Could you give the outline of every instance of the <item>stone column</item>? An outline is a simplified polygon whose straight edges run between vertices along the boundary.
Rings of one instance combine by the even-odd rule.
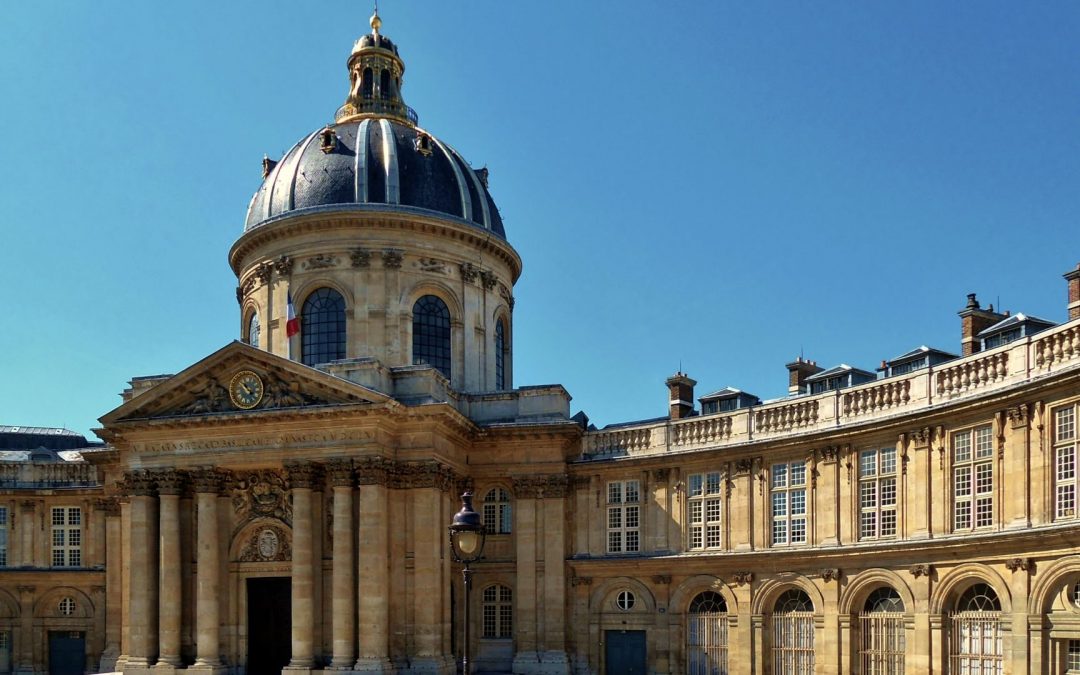
[[[353,543],[353,469],[349,460],[341,460],[330,463],[327,468],[333,489],[333,552],[332,587],[332,641],[333,649],[330,670],[351,670],[355,663],[356,646],[355,633],[355,608],[354,575],[357,571],[354,566]]]
[[[197,538],[196,617],[196,662],[189,670],[224,670],[220,657],[220,599],[222,587],[220,576],[220,562],[221,558],[218,519],[218,496],[225,476],[211,469],[204,469],[192,474],[197,502]]]
[[[544,601],[542,666],[545,674],[569,673],[569,662],[566,652],[566,635],[565,628],[566,606],[565,551],[565,500],[567,493],[567,478],[562,475],[545,476],[539,495],[544,498],[538,502],[544,520],[543,539],[543,557],[544,561],[543,592]],[[653,509],[659,510],[654,504]]]
[[[20,530],[18,564],[25,567],[37,566],[34,557],[34,548],[35,512],[37,504],[37,500],[25,500],[20,503],[20,518],[17,526]]]
[[[116,662],[120,654],[122,617],[121,522],[119,501],[115,498],[104,498],[97,501],[97,507],[104,514],[105,548],[104,554],[105,562],[106,594],[104,618],[105,634],[105,647],[99,666],[100,672],[111,672],[116,670]]]
[[[159,549],[160,553],[159,602],[159,656],[157,666],[163,668],[174,668],[181,665],[180,650],[180,637],[181,625],[180,528],[179,504],[181,488],[181,477],[177,472],[169,470],[156,475],[159,498]]]
[[[515,610],[515,644],[514,673],[527,673],[535,670],[539,662],[537,624],[537,531],[538,527],[536,489],[530,478],[514,479],[514,491],[516,511],[514,520],[516,547],[516,586],[514,598]]]
[[[35,586],[21,585],[16,587],[19,597],[20,613],[21,619],[17,635],[13,637],[17,640],[14,660],[15,666],[13,671],[17,674],[30,674],[35,672],[33,654],[33,633]]]
[[[409,495],[412,505],[412,538],[414,554],[413,635],[414,652],[411,664],[414,672],[445,673],[453,669],[453,662],[443,642],[444,606],[443,594],[446,589],[443,571],[446,564],[446,524],[442,518],[444,498],[436,482],[438,478],[435,467],[429,465],[418,468],[411,476]]]
[[[157,649],[157,570],[155,564],[153,511],[153,481],[144,473],[127,474],[125,480],[130,500],[130,599],[126,615],[130,633],[130,647],[126,664],[126,668],[145,668],[154,665]]]
[[[385,462],[375,459],[367,459],[356,468],[359,487],[359,513],[358,532],[360,545],[357,554],[359,620],[358,641],[359,652],[355,670],[373,672],[392,672],[392,666],[389,657],[389,599],[390,593],[389,556],[387,475]]]
[[[316,478],[315,466],[309,463],[287,465],[293,503],[293,547],[291,588],[292,600],[292,654],[287,670],[311,670],[314,665],[314,595],[312,489]]]

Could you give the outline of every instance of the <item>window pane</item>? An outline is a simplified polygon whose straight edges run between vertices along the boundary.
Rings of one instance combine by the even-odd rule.
[[[301,332],[302,362],[306,365],[314,365],[345,358],[346,327],[344,298],[336,290],[329,288],[320,288],[313,292],[304,302],[301,315]]]
[[[431,295],[424,295],[413,306],[413,364],[428,364],[436,368],[447,378],[451,378],[451,326],[449,309],[441,298]]]

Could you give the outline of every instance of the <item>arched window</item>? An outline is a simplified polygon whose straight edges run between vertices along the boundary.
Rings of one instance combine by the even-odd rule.
[[[880,587],[872,592],[868,597],[860,617],[862,673],[866,675],[901,675],[904,671],[905,638],[904,617],[904,604],[897,591],[890,587]]]
[[[253,312],[248,322],[246,343],[257,348],[259,347],[260,333],[260,325],[257,312]]]
[[[496,390],[502,390],[509,389],[510,385],[506,376],[507,347],[505,322],[501,319],[496,320],[495,335],[495,370]]]
[[[381,70],[380,83],[380,94],[382,99],[388,99],[392,97],[390,72],[386,69]]]
[[[373,70],[369,67],[363,70],[361,89],[363,98],[368,99],[373,98],[373,87],[374,83],[373,78]]]
[[[726,675],[728,671],[727,657],[728,647],[728,622],[726,601],[718,592],[706,591],[699,594],[691,601],[687,615],[686,636],[686,675]]]
[[[978,673],[982,675],[1000,675],[1003,671],[1003,644],[1001,608],[1000,601],[995,591],[987,583],[976,583],[970,587],[958,598],[954,612],[950,618],[950,673]]]
[[[311,366],[345,358],[346,328],[344,298],[336,290],[324,287],[316,290],[307,297],[302,308],[301,318],[302,363]]]
[[[451,334],[449,309],[443,300],[433,295],[425,295],[418,299],[413,308],[413,364],[429,364],[436,368],[449,380],[451,374]]]
[[[799,589],[792,589],[783,593],[775,603],[772,618],[772,643],[773,671],[775,675],[811,675],[814,671],[814,609],[812,601],[806,593]]]
[[[509,639],[513,637],[513,615],[512,590],[505,586],[496,584],[485,588],[482,595],[483,639]]]
[[[493,488],[485,494],[483,505],[483,522],[488,534],[505,534],[511,532],[511,507],[509,493],[504,488]]]

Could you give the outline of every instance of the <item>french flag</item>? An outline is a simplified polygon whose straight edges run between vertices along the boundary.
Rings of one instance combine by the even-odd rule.
[[[287,313],[286,334],[289,339],[299,332],[299,322],[296,316],[293,302],[291,296],[291,291],[289,291],[287,295]]]

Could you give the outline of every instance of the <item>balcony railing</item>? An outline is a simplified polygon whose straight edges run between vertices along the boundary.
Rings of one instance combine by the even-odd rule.
[[[983,395],[1067,368],[1080,368],[1080,319],[990,350],[905,374],[827,393],[787,398],[732,412],[698,416],[684,420],[656,422],[585,433],[582,446],[582,459],[603,459],[614,455],[647,456],[677,449],[714,447],[867,423],[883,418],[916,413],[937,405]]]

